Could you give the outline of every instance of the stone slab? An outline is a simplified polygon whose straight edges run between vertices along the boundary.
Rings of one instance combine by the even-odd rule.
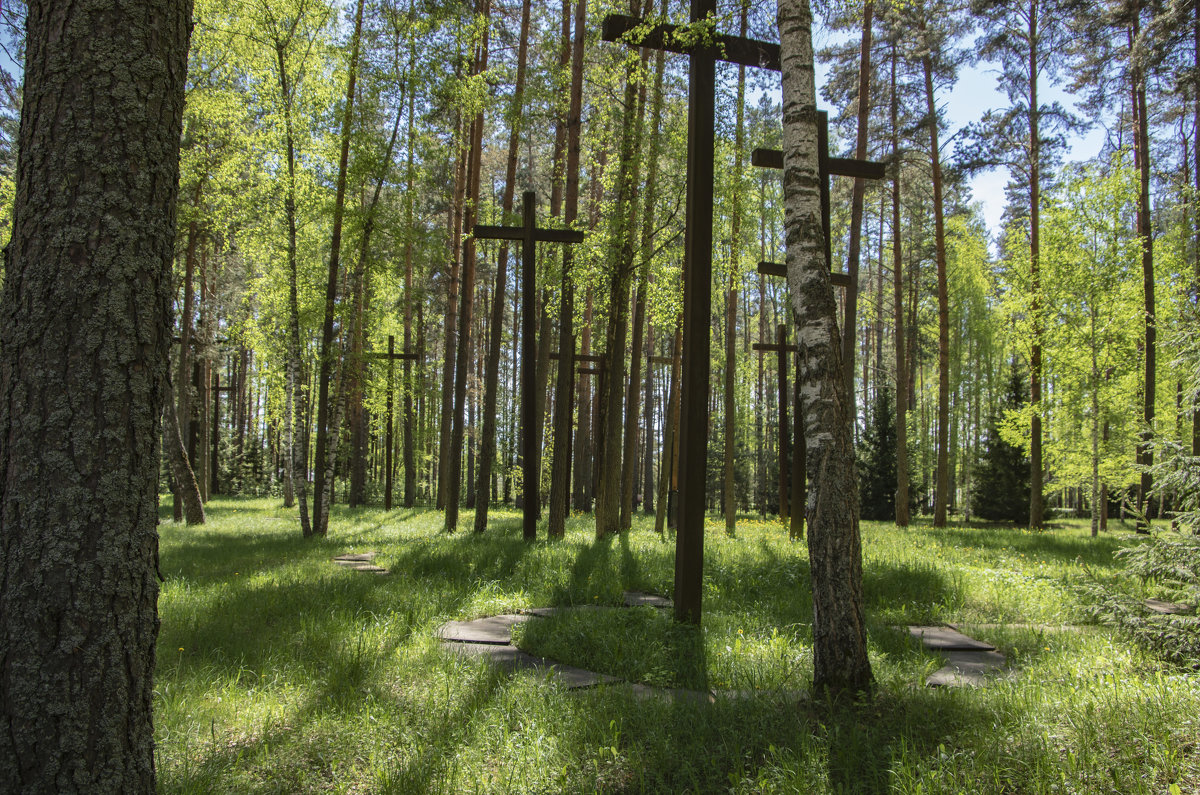
[[[511,643],[511,626],[528,620],[532,617],[528,615],[504,614],[467,621],[452,621],[442,625],[437,632],[437,636],[444,640],[468,644],[484,644],[507,645]]]
[[[376,550],[363,553],[348,553],[336,556],[332,560],[340,562],[348,561],[367,562],[374,560],[378,553]]]
[[[536,617],[549,617],[582,610],[597,610],[602,608],[597,605],[581,605],[577,606],[567,606],[545,607],[529,608],[519,611],[524,615]]]
[[[1003,654],[995,651],[946,651],[947,664],[926,679],[926,685],[932,687],[969,687],[982,685],[992,676],[1002,671],[1007,663]]]
[[[388,574],[389,570],[366,561],[350,560],[334,560],[339,566],[353,570],[379,574]]]
[[[991,651],[995,649],[993,645],[973,639],[950,626],[908,626],[911,635],[921,641],[926,648],[936,651]]]
[[[629,607],[640,606],[649,606],[657,608],[673,608],[673,600],[659,595],[636,591],[624,591],[623,596],[624,604]]]
[[[686,703],[711,704],[716,702],[711,692],[689,690],[676,688],[662,688],[639,684],[631,684],[631,691],[638,700],[660,699],[675,703]]]
[[[548,681],[572,690],[582,689],[621,681],[614,677],[558,663],[552,660],[533,656],[510,645],[485,644],[444,641],[442,645],[443,649],[459,655],[489,660],[493,664],[512,672],[524,670],[538,672]]]
[[[1190,612],[1190,608],[1184,605],[1157,599],[1146,599],[1144,603],[1149,610],[1156,613],[1166,615],[1175,615]]]

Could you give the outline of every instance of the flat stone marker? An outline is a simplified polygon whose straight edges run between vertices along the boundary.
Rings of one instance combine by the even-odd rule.
[[[922,642],[926,648],[936,651],[994,651],[995,646],[973,639],[949,626],[908,626],[910,634]]]
[[[596,610],[603,609],[598,605],[590,605],[544,607],[530,608],[521,610],[522,615],[545,618],[582,610]]]
[[[994,651],[946,651],[947,664],[926,679],[926,685],[932,687],[946,686],[951,687],[976,686],[984,684],[989,677],[1004,668],[1006,661],[1004,655]]]
[[[1149,610],[1156,613],[1166,615],[1175,615],[1190,612],[1190,608],[1184,605],[1157,599],[1146,599],[1144,603]]]
[[[332,559],[336,562],[371,562],[378,554],[375,550],[363,553],[348,553],[336,556]]]
[[[671,608],[674,604],[672,600],[659,595],[635,591],[627,591],[623,593],[624,604],[629,607],[640,606],[649,606],[657,608]]]
[[[654,687],[642,684],[631,684],[631,693],[640,700],[655,699],[664,699],[673,703],[679,702],[703,704],[711,704],[715,702],[714,696],[709,692],[691,690],[675,688],[666,688]]]
[[[543,674],[545,678],[570,690],[576,690],[620,681],[614,677],[566,665],[544,658],[535,657],[510,645],[502,645],[447,641],[442,643],[443,648],[453,653],[474,658],[483,658],[504,669],[513,672],[523,670],[533,671]]]
[[[468,621],[452,621],[442,625],[436,633],[441,639],[466,644],[489,644],[505,646],[511,644],[511,629],[513,625],[527,621],[532,617],[528,615],[505,614]]]

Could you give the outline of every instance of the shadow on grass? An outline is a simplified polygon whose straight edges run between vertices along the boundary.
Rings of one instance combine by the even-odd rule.
[[[1077,558],[1090,565],[1111,565],[1113,551],[1119,548],[1124,537],[1109,533],[1096,538],[1058,533],[1051,530],[1033,533],[1017,528],[992,526],[979,529],[967,527],[925,528],[924,532],[952,546],[977,548],[1000,551],[1009,549],[1041,556],[1049,561],[1064,565],[1071,565]]]

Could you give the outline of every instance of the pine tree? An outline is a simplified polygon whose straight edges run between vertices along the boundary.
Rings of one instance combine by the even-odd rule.
[[[986,446],[974,469],[971,505],[979,518],[1024,524],[1028,520],[1030,501],[1030,470],[1029,458],[1021,448],[1003,439],[1000,433],[1000,425],[1006,411],[1018,409],[1026,400],[1025,379],[1019,367],[1014,363],[1010,371],[1009,381],[1003,402],[989,419]]]
[[[859,465],[860,503],[861,519],[888,521],[894,520],[897,488],[897,454],[895,417],[890,389],[881,387],[877,392],[868,422],[861,438],[858,457]]]

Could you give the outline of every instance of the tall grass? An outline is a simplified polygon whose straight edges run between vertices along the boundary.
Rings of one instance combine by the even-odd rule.
[[[661,610],[618,608],[623,589],[671,594],[674,546],[659,539],[640,518],[626,536],[595,543],[590,517],[574,517],[563,542],[524,544],[518,514],[494,510],[488,533],[444,535],[438,512],[334,509],[329,539],[302,540],[295,515],[270,500],[217,500],[203,529],[161,524],[163,575],[156,706],[160,783],[165,792],[876,792],[1162,792],[1175,783],[1185,792],[1200,790],[1200,689],[1195,676],[1158,663],[1104,628],[1057,629],[1084,620],[1073,587],[1083,568],[1120,578],[1112,559],[1118,538],[1089,539],[1081,525],[1037,534],[1002,528],[864,527],[864,571],[870,651],[880,688],[870,699],[834,704],[810,701],[811,625],[807,554],[777,523],[744,517],[733,540],[714,522],[706,538],[705,621],[699,631],[676,627]],[[510,675],[442,651],[433,636],[439,623],[536,606],[585,604],[609,607],[527,623],[518,641],[530,650],[637,682],[719,691],[716,704],[639,697],[625,685],[569,693],[529,672]],[[971,633],[997,644],[1015,664],[1011,673],[984,688],[962,692],[921,688],[922,677],[942,664],[897,627],[938,621],[973,622]],[[387,577],[341,569],[329,561],[336,553],[375,550]]]

